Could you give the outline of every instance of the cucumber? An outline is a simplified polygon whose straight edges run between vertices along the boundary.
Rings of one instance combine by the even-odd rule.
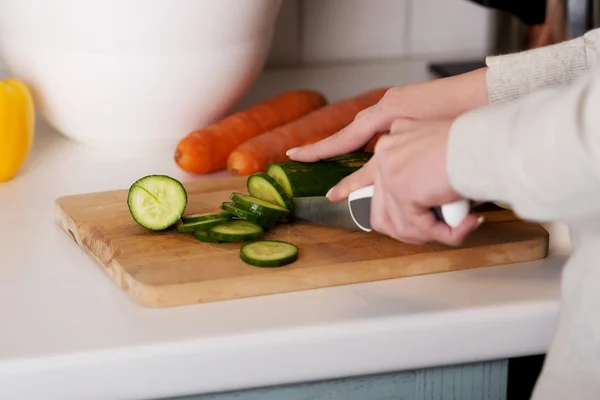
[[[291,161],[271,164],[267,170],[267,174],[275,179],[284,190],[289,198],[299,197],[324,196],[328,191],[345,177],[355,172],[367,163],[373,155],[372,153],[360,152],[355,152],[312,163],[306,163]]]
[[[209,235],[207,231],[203,230],[197,230],[199,231],[194,231],[192,234],[197,240],[208,243],[220,243],[222,242],[218,240],[213,238]]]
[[[221,208],[227,212],[237,217],[248,221],[256,224],[264,228],[269,228],[275,225],[277,221],[276,219],[268,219],[260,216],[248,211],[241,209],[233,204],[229,202],[225,202],[221,204]]]
[[[217,225],[222,224],[228,221],[227,219],[219,218],[209,220],[205,220],[180,224],[177,228],[178,232],[184,233],[189,232],[193,232],[199,230],[206,230],[212,227]]]
[[[169,228],[179,221],[187,206],[187,193],[182,183],[175,179],[165,175],[149,175],[141,178],[132,184],[128,192],[127,203],[130,213],[135,222],[147,229],[153,231],[160,231]]]
[[[282,220],[289,214],[289,210],[274,204],[249,195],[238,193],[232,193],[230,199],[235,207],[250,212],[266,219]]]
[[[262,237],[264,233],[264,231],[262,227],[254,223],[243,220],[234,220],[212,227],[208,229],[208,235],[212,238],[224,242],[240,242],[258,239]]]
[[[240,250],[240,258],[248,264],[260,267],[280,267],[294,262],[298,259],[299,251],[298,247],[290,243],[278,241],[261,240],[263,241],[257,241],[243,245]]]
[[[247,181],[247,188],[250,195],[265,201],[275,204],[288,210],[293,212],[293,204],[292,200],[283,187],[272,177],[266,173],[262,172],[258,172],[250,176]]]
[[[233,216],[225,211],[220,213],[203,213],[193,214],[181,217],[182,222],[185,223],[196,222],[208,220],[220,219],[227,220],[232,218]]]

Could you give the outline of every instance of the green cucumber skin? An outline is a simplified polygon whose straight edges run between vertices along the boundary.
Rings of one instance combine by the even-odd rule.
[[[181,217],[182,222],[185,223],[199,222],[203,221],[220,219],[225,220],[229,220],[233,218],[233,216],[226,212],[221,212],[219,213],[193,214]]]
[[[367,163],[373,155],[372,153],[352,153],[340,156],[312,163],[306,163],[290,161],[273,164],[267,170],[267,174],[274,164],[279,166],[285,173],[292,189],[292,197],[299,197],[325,196],[329,190],[341,181],[345,177],[355,172]]]
[[[273,268],[282,267],[290,264],[298,260],[299,255],[299,251],[298,247],[290,243],[280,241],[272,240],[269,242],[275,242],[284,243],[292,246],[296,248],[295,254],[285,257],[267,261],[268,260],[256,260],[251,257],[247,256],[245,249],[248,246],[254,245],[264,241],[259,241],[245,244],[241,246],[240,251],[240,258],[246,263],[257,267],[268,268]]]
[[[186,189],[180,181],[167,175],[155,174],[151,174],[138,179],[130,186],[127,201],[128,209],[133,219],[137,224],[150,231],[156,231],[154,232],[164,231],[174,227],[185,211],[188,203],[188,195]],[[138,188],[147,192],[147,190],[142,185],[144,181],[153,179],[168,180],[179,186],[182,191],[183,201],[183,205],[179,214],[174,216],[171,221],[165,224],[155,226],[146,224],[139,218],[132,204],[132,193],[134,188]]]
[[[293,215],[294,206],[291,198],[279,183],[271,176],[265,172],[259,172],[252,175],[248,178],[247,185],[248,192],[253,196],[252,184],[252,180],[257,177],[266,180],[275,190],[279,194],[282,199],[284,203],[284,207],[290,211],[290,216]]]
[[[272,220],[272,219],[279,220],[283,219],[289,215],[289,210],[283,210],[271,209],[266,207],[259,204],[253,203],[249,200],[242,198],[239,193],[232,193],[230,199],[234,206],[238,208],[256,215],[265,219]]]
[[[237,221],[230,221],[226,223],[209,229],[208,233],[210,237],[221,242],[243,242],[253,240],[257,240],[261,238],[264,234],[263,228],[256,224],[254,224],[257,229],[255,233],[241,234],[236,234],[234,235],[220,232],[214,229],[228,224],[232,224]]]
[[[256,224],[264,228],[270,228],[276,225],[277,221],[272,219],[267,219],[255,214],[237,207],[233,203],[227,202],[223,202],[220,208],[229,213],[239,218]]]
[[[193,232],[199,230],[206,230],[210,228],[224,223],[230,221],[227,219],[223,219],[219,218],[219,219],[208,220],[204,221],[185,223],[177,226],[178,232],[182,233],[186,233]]]

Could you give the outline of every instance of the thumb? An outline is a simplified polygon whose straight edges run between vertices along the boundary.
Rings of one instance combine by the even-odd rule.
[[[374,180],[375,164],[371,161],[370,161],[357,171],[343,179],[327,193],[328,200],[337,201],[346,199],[351,192],[373,184]]]

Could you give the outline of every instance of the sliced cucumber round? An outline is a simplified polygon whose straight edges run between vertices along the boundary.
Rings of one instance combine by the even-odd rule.
[[[228,219],[217,218],[217,219],[197,221],[195,222],[184,223],[177,226],[178,232],[184,233],[189,232],[193,232],[199,230],[206,230],[212,227],[217,225],[222,224],[228,221]]]
[[[131,185],[128,194],[127,202],[129,210],[135,222],[147,229],[154,231],[164,230],[172,226],[179,221],[187,206],[187,193],[182,183],[175,179],[165,175],[150,175],[139,179]]]
[[[197,222],[208,220],[220,219],[227,220],[232,218],[233,216],[225,211],[220,213],[200,213],[188,215],[180,217],[183,223]]]
[[[277,223],[277,219],[268,219],[252,213],[248,211],[241,209],[233,204],[229,202],[225,202],[221,204],[221,208],[227,212],[241,219],[249,221],[258,225],[264,228],[269,228],[273,226]]]
[[[290,243],[279,241],[274,241],[262,240],[243,245],[240,250],[240,258],[248,264],[260,267],[280,267],[294,262],[298,259],[299,251],[298,247]]]
[[[263,236],[264,232],[262,227],[254,223],[243,220],[233,220],[208,229],[208,233],[211,238],[224,242],[240,242],[258,239]]]
[[[266,173],[260,172],[250,176],[247,181],[247,188],[250,195],[260,199],[277,205],[291,211],[293,210],[293,203],[291,198],[276,180]]]
[[[239,208],[265,218],[279,220],[284,219],[289,214],[289,210],[272,203],[263,200],[249,195],[237,193],[233,193],[230,198],[235,206]]]
[[[280,164],[271,164],[267,170],[267,174],[275,179],[280,185],[284,190],[289,197],[293,197],[292,187],[287,174]]]
[[[194,231],[192,234],[197,240],[208,243],[220,243],[222,242],[217,239],[213,238],[209,235],[207,231],[203,230],[197,230],[199,231]]]

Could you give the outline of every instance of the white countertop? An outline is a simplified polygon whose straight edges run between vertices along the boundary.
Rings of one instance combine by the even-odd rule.
[[[0,399],[135,399],[164,397],[457,363],[541,353],[547,349],[554,330],[558,307],[560,271],[566,256],[555,255],[538,262],[502,266],[167,309],[146,309],[132,302],[54,222],[54,200],[62,195],[125,188],[142,175],[162,172],[186,181],[196,179],[181,173],[172,161],[172,153],[130,155],[91,149],[68,141],[40,123],[34,150],[21,173],[14,181],[0,185],[0,316]],[[314,68],[301,71],[290,70],[265,73],[245,102],[295,87],[312,87],[322,90],[332,101],[376,86],[395,85],[428,78],[424,62],[403,62]]]

